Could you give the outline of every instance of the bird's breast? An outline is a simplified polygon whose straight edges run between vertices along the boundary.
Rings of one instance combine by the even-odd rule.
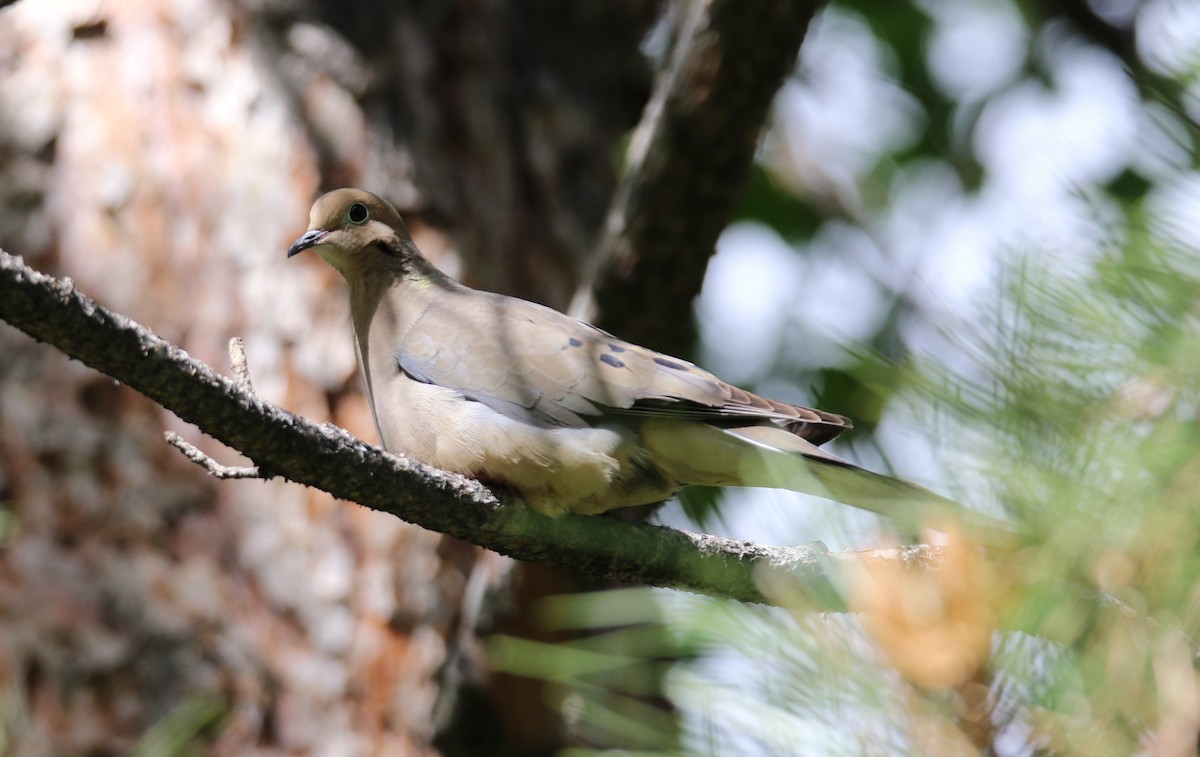
[[[441,469],[457,472],[510,490],[536,510],[555,515],[567,512],[599,513],[610,509],[656,501],[669,497],[675,487],[665,484],[644,462],[644,451],[635,432],[624,428],[550,427],[535,425],[505,415],[482,403],[468,400],[455,390],[416,381],[397,371],[387,382],[375,382],[376,417],[385,448]]]

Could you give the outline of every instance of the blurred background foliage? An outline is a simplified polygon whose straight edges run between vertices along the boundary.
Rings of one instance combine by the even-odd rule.
[[[0,530],[2,754],[380,754],[567,753],[874,755],[1194,755],[1200,730],[1200,686],[1195,663],[1200,620],[1200,441],[1197,437],[1199,236],[1200,6],[1187,0],[867,0],[822,4],[772,110],[746,194],[719,243],[694,310],[701,336],[692,356],[722,377],[774,397],[850,414],[857,428],[832,448],[870,468],[895,472],[1011,522],[1021,537],[1014,551],[983,554],[952,529],[932,535],[941,559],[900,568],[885,524],[869,515],[791,492],[694,490],[656,515],[664,523],[778,545],[822,540],[833,551],[880,548],[861,559],[837,560],[836,584],[852,613],[815,613],[803,586],[771,582],[772,609],[636,587],[572,594],[569,581],[526,574],[512,597],[481,614],[517,617],[473,624],[472,597],[506,594],[499,561],[281,485],[219,491],[167,452],[133,466],[135,438],[161,445],[154,411],[21,345],[5,352]],[[374,438],[355,386],[338,285],[324,270],[277,267],[315,189],[350,182],[386,192],[409,216],[418,244],[452,272],[561,306],[604,211],[612,146],[632,127],[668,40],[654,3],[615,3],[580,22],[534,2],[510,5],[395,3],[401,44],[382,44],[373,4],[167,2],[181,59],[178,103],[146,96],[154,67],[124,66],[145,89],[133,98],[100,74],[53,109],[35,106],[67,41],[17,54],[34,27],[52,29],[50,3],[24,0],[3,20],[3,242],[220,365],[225,337],[245,332],[260,392],[294,409]],[[505,182],[511,153],[503,119],[471,99],[505,73],[498,69],[460,89],[425,86],[464,58],[488,63],[502,34],[463,35],[441,48],[422,46],[473,13],[497,13],[533,59],[523,136],[536,146],[520,193]],[[75,45],[149,38],[122,34],[137,4],[66,3],[79,11],[60,36]],[[463,693],[448,727],[434,717],[461,661],[502,674],[478,699]],[[204,104],[215,92],[248,115],[205,143],[187,129],[224,111]],[[132,111],[104,134],[87,109],[144,98],[162,110]],[[153,190],[197,215],[143,213],[146,179],[184,176]],[[153,156],[137,184],[110,165],[120,143]],[[109,426],[60,425],[68,379],[79,382],[80,415]],[[123,235],[130,227],[172,256],[150,267]],[[185,180],[220,165],[226,184]],[[272,61],[260,93],[253,55]],[[97,212],[68,214],[91,191]],[[118,472],[81,475],[109,456]],[[54,131],[74,115],[93,127]]]
[[[1200,182],[1196,173],[1200,112],[1200,7],[1182,2],[834,2],[820,11],[802,48],[800,65],[780,92],[739,217],[723,235],[697,305],[703,364],[762,393],[849,411],[858,428],[832,446],[867,465],[895,471],[1011,521],[1023,535],[1017,551],[980,560],[952,536],[935,537],[948,550],[935,578],[884,567],[848,573],[842,591],[860,615],[808,613],[802,589],[777,589],[783,610],[652,591],[612,593],[590,601],[651,607],[641,620],[661,624],[665,633],[632,640],[586,606],[570,620],[595,617],[605,632],[573,644],[583,659],[603,643],[608,665],[550,677],[596,726],[613,723],[638,696],[635,670],[671,658],[663,692],[679,719],[678,742],[646,743],[636,727],[613,727],[603,744],[700,754],[1195,754],[1200,724],[1200,691],[1195,664],[1200,616],[1200,456],[1195,388],[1200,385]],[[836,550],[887,542],[879,524],[856,512],[769,491],[688,491],[666,520],[781,545],[819,538]],[[619,659],[632,676],[615,676]]]

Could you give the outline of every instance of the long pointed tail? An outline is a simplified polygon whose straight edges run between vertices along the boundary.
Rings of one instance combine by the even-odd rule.
[[[663,429],[643,428],[643,439],[658,461],[682,482],[699,484],[783,488],[811,494],[882,514],[906,531],[916,532],[923,527],[939,529],[955,523],[986,543],[1007,543],[1012,533],[1003,523],[912,483],[860,468],[781,428],[767,425],[723,429],[705,424],[691,423]]]

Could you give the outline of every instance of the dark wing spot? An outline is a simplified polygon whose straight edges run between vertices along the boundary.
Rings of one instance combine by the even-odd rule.
[[[617,344],[613,343],[609,343],[608,346],[611,351],[617,353],[624,352],[625,348]]]
[[[654,362],[669,369],[684,371],[688,371],[690,369],[687,365],[662,357],[655,357]]]
[[[583,342],[579,339],[574,337],[570,337],[568,342],[571,347],[578,347],[582,346]]]
[[[72,35],[74,39],[81,40],[89,40],[102,38],[106,35],[108,31],[107,27],[108,23],[106,19],[101,18],[90,22],[75,26],[72,30]]]
[[[607,353],[600,356],[600,361],[616,368],[621,368],[625,367],[625,363],[612,355]]]

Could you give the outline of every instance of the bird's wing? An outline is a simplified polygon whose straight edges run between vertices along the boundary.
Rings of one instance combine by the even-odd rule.
[[[743,425],[770,421],[816,444],[828,441],[852,424],[845,417],[809,408],[769,400],[726,383],[691,363],[625,342],[595,327],[545,307],[522,300],[462,288],[434,301],[401,340],[396,356],[400,369],[416,380],[453,389],[502,413],[541,425],[583,426],[609,415],[686,418],[722,425]]]

